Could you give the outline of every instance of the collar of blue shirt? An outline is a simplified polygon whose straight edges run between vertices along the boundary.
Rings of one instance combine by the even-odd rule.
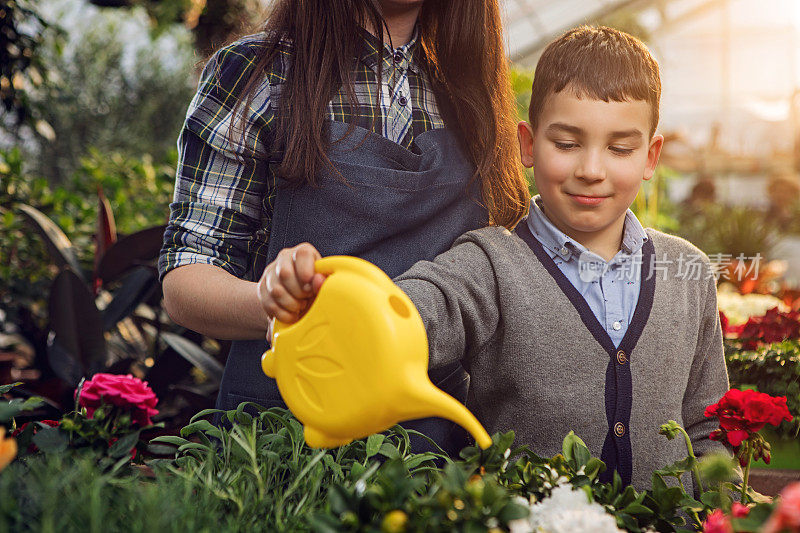
[[[573,258],[577,259],[585,253],[600,261],[606,263],[600,257],[586,249],[583,245],[572,239],[559,230],[545,215],[542,208],[542,197],[538,195],[531,199],[531,206],[527,220],[528,225],[531,231],[540,243],[553,255],[557,255],[564,261],[569,261]],[[629,208],[626,213],[621,249],[608,264],[622,263],[629,260],[640,251],[643,245],[648,239],[646,232],[634,213]]]

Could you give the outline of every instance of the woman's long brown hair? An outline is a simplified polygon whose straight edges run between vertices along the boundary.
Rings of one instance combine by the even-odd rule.
[[[489,212],[491,223],[512,228],[526,212],[529,200],[528,187],[517,154],[514,99],[509,79],[509,66],[505,54],[498,0],[426,0],[419,14],[420,44],[416,57],[429,76],[446,123],[461,130],[469,154],[476,166],[475,178],[480,179],[483,200]],[[248,108],[255,90],[279,52],[278,41],[284,40],[292,44],[291,64],[282,93],[275,139],[282,139],[282,162],[277,172],[283,178],[313,184],[320,168],[331,164],[327,157],[328,141],[324,127],[327,104],[343,85],[349,102],[356,102],[351,75],[354,59],[362,47],[361,27],[370,27],[382,42],[385,25],[378,0],[277,0],[263,28],[269,39],[258,53],[256,64],[237,101],[233,115],[243,106]]]

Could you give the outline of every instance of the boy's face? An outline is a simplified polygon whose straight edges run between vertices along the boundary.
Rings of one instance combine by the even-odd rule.
[[[618,102],[577,97],[569,87],[546,98],[535,132],[527,122],[520,122],[518,130],[522,161],[526,167],[533,167],[536,185],[542,197],[545,213],[553,224],[570,237],[587,246],[615,243],[619,246],[623,231],[625,213],[637,195],[641,182],[651,178],[656,166],[663,142],[661,135],[649,138],[651,110],[647,102],[638,100]]]

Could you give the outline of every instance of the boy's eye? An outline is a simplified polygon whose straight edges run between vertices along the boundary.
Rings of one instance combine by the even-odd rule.
[[[609,148],[611,151],[619,155],[629,155],[635,150],[631,148],[626,148],[612,145]]]
[[[554,141],[554,145],[560,150],[568,150],[578,147],[577,143],[566,142],[562,142]]]

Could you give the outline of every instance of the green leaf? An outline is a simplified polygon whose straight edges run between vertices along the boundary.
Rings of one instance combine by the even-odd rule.
[[[361,476],[367,469],[365,466],[359,463],[354,463],[351,468],[351,475],[353,478],[357,478]]]
[[[342,529],[342,524],[332,516],[318,512],[310,515],[308,519],[308,523],[312,531],[316,533],[339,533]]]
[[[69,440],[68,436],[56,427],[46,427],[37,431],[32,440],[35,445],[44,453],[58,453],[66,450]]]
[[[365,460],[369,459],[378,453],[385,439],[385,435],[379,433],[371,435],[367,438],[366,445],[366,453]]]
[[[337,463],[333,456],[329,455],[324,455],[323,462],[328,469],[334,472],[337,478],[344,478],[344,473],[342,467],[339,463]]]
[[[192,416],[189,423],[195,422],[195,421],[208,415],[219,413],[223,413],[226,411],[219,409],[210,408],[208,409],[204,409]]]
[[[605,463],[601,460],[597,458],[592,457],[586,464],[584,471],[585,475],[591,480],[594,481],[598,474],[606,470]]]
[[[514,441],[515,437],[514,431],[509,431],[502,434],[494,434],[493,439],[494,443],[498,451],[502,453],[512,445]]]
[[[148,442],[152,443],[162,443],[171,444],[176,446],[180,446],[190,441],[180,437],[168,435],[169,436],[161,436],[153,438]]]
[[[623,512],[632,515],[639,515],[650,516],[654,514],[652,510],[645,506],[639,503],[634,502],[626,506],[622,511]]]
[[[700,499],[703,504],[708,507],[713,509],[720,508],[722,504],[721,494],[717,491],[707,491],[701,495]]]
[[[147,451],[155,455],[173,455],[176,453],[176,449],[172,446],[161,445],[152,443],[147,445]]]
[[[651,485],[653,490],[654,498],[659,499],[659,495],[667,490],[667,486],[665,482],[661,476],[654,472],[651,479]]]
[[[572,449],[576,470],[577,470],[586,465],[592,459],[591,454],[587,446],[583,442],[583,441],[576,437],[577,441],[573,443],[573,451]]]
[[[53,221],[40,211],[28,205],[20,203],[15,205],[15,208],[22,212],[33,227],[41,236],[50,254],[51,258],[56,265],[61,268],[71,268],[80,278],[83,282],[82,270],[75,251],[72,244],[62,230]]]
[[[24,400],[20,399],[14,399],[7,402],[0,402],[0,422],[4,422],[9,420],[21,412],[35,409],[44,403],[43,399],[39,397],[31,397]]]
[[[0,386],[0,394],[4,394],[8,393],[11,389],[17,386],[22,385],[22,382],[17,382],[13,383]]]
[[[199,420],[189,424],[181,429],[181,436],[186,437],[195,433],[203,432],[213,437],[220,439],[222,438],[221,431],[207,420]]]
[[[192,442],[187,442],[178,448],[177,452],[183,453],[189,450],[197,450],[205,452],[208,452],[212,449],[203,444]]]
[[[109,449],[109,455],[114,458],[123,457],[129,455],[131,451],[138,442],[141,429],[127,434],[115,441]]]
[[[617,512],[616,517],[618,525],[623,528],[627,531],[635,531],[639,530],[638,522],[633,517],[628,514],[621,512]]]
[[[575,470],[579,470],[583,466],[587,464],[591,457],[591,455],[588,448],[582,439],[575,435],[573,431],[570,431],[564,439],[562,445],[563,456]]]
[[[439,455],[434,453],[428,452],[424,452],[426,453],[416,454],[411,456],[405,459],[404,462],[405,465],[410,471],[426,461],[431,461],[436,459]]]
[[[689,509],[697,511],[702,511],[704,507],[702,503],[691,497],[687,495],[678,503],[682,508]]]
[[[697,464],[697,460],[689,456],[668,466],[658,470],[656,472],[664,476],[673,477],[678,477],[690,470]]]
[[[390,442],[384,442],[380,447],[378,453],[390,459],[395,459],[400,458],[400,454],[398,449]]]
[[[130,464],[130,457],[124,453],[108,470],[107,473],[111,475],[115,475],[117,473],[122,469]]]

